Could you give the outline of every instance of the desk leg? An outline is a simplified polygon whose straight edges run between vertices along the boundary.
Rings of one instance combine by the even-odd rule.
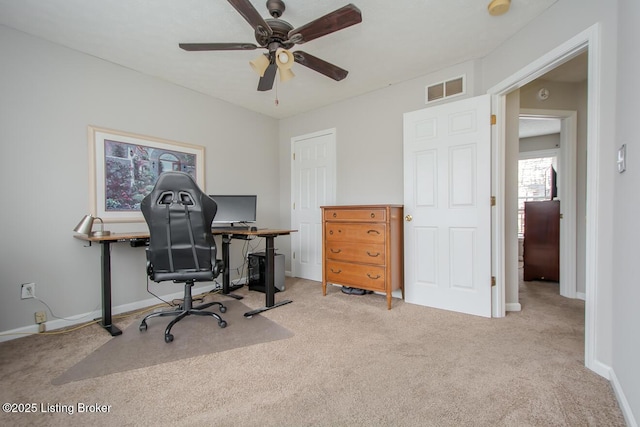
[[[245,317],[250,317],[254,315],[292,302],[291,300],[284,300],[275,304],[275,252],[274,243],[275,235],[266,235],[266,249],[265,272],[266,277],[265,292],[266,306],[261,308],[250,311],[244,314]]]
[[[243,286],[232,287],[230,283],[230,271],[229,267],[230,263],[230,258],[229,249],[231,241],[231,235],[222,235],[222,260],[224,265],[223,272],[223,294],[227,295],[235,299],[240,300],[244,297],[235,294],[231,294],[230,291],[238,289]]]
[[[112,312],[111,289],[111,271],[110,248],[110,241],[106,240],[101,242],[101,259],[102,263],[101,267],[102,277],[102,320],[99,324],[113,336],[117,336],[122,334],[121,330],[112,324]]]

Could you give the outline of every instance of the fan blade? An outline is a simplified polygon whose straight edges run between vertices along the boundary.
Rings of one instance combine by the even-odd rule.
[[[302,51],[293,52],[295,62],[296,62],[311,69],[337,81],[344,79],[347,75],[348,71],[327,62],[321,59]]]
[[[260,78],[257,90],[260,91],[267,91],[272,89],[274,82],[277,70],[277,66],[275,63],[271,63],[267,68],[262,78]]]
[[[288,34],[289,40],[299,44],[301,44],[348,27],[362,22],[362,18],[360,10],[354,4],[349,4],[298,28],[291,30]]]
[[[270,36],[272,34],[272,30],[270,27],[257,11],[254,7],[249,0],[228,0],[229,2],[243,17],[254,29],[256,31],[266,36]]]
[[[248,43],[180,43],[179,47],[187,51],[214,51],[237,50],[254,50],[259,47],[254,44]]]

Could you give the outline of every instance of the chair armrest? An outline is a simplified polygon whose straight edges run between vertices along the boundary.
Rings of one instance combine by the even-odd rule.
[[[224,270],[225,266],[224,267],[224,263],[222,260],[216,259],[217,260],[213,260],[212,264],[213,266],[212,270],[214,275],[214,278],[220,275]]]

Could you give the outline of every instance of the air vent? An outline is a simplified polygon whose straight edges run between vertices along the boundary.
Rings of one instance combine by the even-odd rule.
[[[426,88],[426,104],[454,96],[460,95],[465,93],[465,76],[461,76],[450,80],[441,82],[431,85]]]

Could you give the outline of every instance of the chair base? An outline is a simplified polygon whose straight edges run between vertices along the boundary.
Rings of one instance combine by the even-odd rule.
[[[185,284],[185,295],[183,304],[180,309],[173,311],[151,313],[144,317],[139,326],[139,330],[142,332],[147,330],[147,320],[154,317],[177,316],[167,326],[165,330],[165,342],[169,343],[173,341],[174,337],[171,333],[172,327],[178,322],[187,316],[191,315],[208,316],[212,317],[218,320],[219,327],[224,328],[227,326],[227,322],[220,316],[216,313],[209,311],[205,311],[203,310],[217,304],[221,313],[226,312],[226,307],[220,302],[215,302],[207,303],[193,308],[192,303],[191,287],[194,286],[192,282],[185,283]]]

